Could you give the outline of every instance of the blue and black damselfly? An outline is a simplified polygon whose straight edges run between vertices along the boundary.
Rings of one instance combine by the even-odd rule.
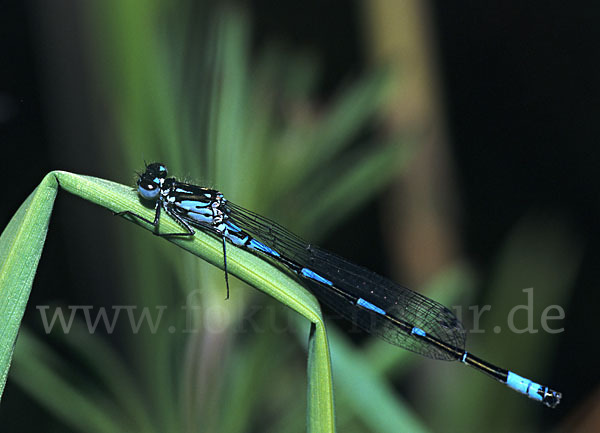
[[[458,360],[490,376],[517,391],[550,407],[557,407],[563,394],[504,369],[495,366],[465,351],[466,332],[461,323],[451,311],[439,303],[320,248],[308,243],[276,223],[229,201],[219,191],[181,182],[167,176],[167,169],[162,163],[149,164],[137,180],[137,190],[143,201],[155,203],[155,216],[153,221],[129,211],[118,213],[141,219],[157,228],[163,210],[180,224],[184,231],[175,233],[160,233],[162,237],[193,236],[196,228],[214,234],[222,240],[227,293],[229,297],[226,251],[228,241],[237,247],[245,248],[282,266],[296,275],[303,285],[311,291],[321,302],[366,331],[382,338],[390,343],[431,358],[452,361]]]

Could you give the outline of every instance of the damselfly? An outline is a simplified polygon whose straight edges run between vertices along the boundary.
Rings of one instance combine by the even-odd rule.
[[[226,251],[228,241],[235,246],[247,249],[284,267],[291,272],[322,302],[366,331],[380,337],[393,344],[431,358],[452,361],[457,360],[488,375],[521,393],[550,407],[554,407],[559,404],[562,394],[504,369],[495,366],[465,351],[466,332],[461,323],[451,311],[439,303],[329,252],[308,243],[276,223],[229,201],[219,191],[181,182],[167,176],[167,169],[162,163],[149,164],[137,180],[137,190],[143,201],[155,203],[155,220],[149,220],[129,210],[118,214],[131,216],[158,227],[162,209],[183,227],[183,232],[158,234],[163,237],[182,236],[193,236],[196,228],[212,233],[222,240],[225,275],[229,297]]]

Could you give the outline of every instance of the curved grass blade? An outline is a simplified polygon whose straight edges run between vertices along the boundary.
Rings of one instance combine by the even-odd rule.
[[[0,397],[4,389],[18,332],[25,309],[46,236],[50,217],[57,191],[57,182],[48,181],[48,175],[20,207],[0,236]]]
[[[1,327],[0,356],[4,385],[15,341],[44,241],[50,215],[58,184],[67,191],[115,212],[129,210],[148,218],[152,217],[153,211],[143,206],[133,188],[105,180],[56,170],[48,174],[34,192],[17,213],[1,237],[0,250],[3,254],[0,278],[2,290],[0,294],[0,311]],[[228,271],[247,283],[270,295],[302,315],[313,324],[309,344],[308,377],[308,431],[328,432],[334,431],[333,399],[330,356],[326,333],[318,302],[308,291],[283,272],[253,254],[238,248],[228,248]],[[199,230],[192,239],[167,239],[182,248],[218,267],[223,267],[222,245],[221,241]],[[168,218],[162,218],[160,228],[161,232],[172,232],[180,229],[176,222]],[[153,227],[136,219],[135,223],[149,229]]]

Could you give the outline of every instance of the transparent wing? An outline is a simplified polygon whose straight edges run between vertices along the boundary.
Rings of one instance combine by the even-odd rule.
[[[233,203],[227,201],[228,214],[231,220],[258,241],[281,254],[284,258],[295,263],[301,268],[307,268],[333,283],[335,290],[330,286],[300,275],[301,281],[322,302],[366,331],[379,336],[393,344],[431,358],[447,360],[456,360],[455,356],[414,336],[410,331],[415,327],[420,328],[428,334],[455,348],[464,350],[466,337],[466,333],[461,323],[448,308],[420,294],[393,282],[363,267],[354,264],[334,254],[309,244],[277,223]],[[361,298],[384,310],[392,319],[364,308],[360,308],[339,293],[340,291],[355,299]],[[273,261],[278,261],[269,255],[263,255]]]

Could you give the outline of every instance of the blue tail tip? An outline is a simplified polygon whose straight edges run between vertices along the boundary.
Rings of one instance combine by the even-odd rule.
[[[562,393],[555,391],[509,371],[506,380],[506,385],[519,392],[526,395],[530,398],[539,402],[551,408],[555,408],[560,402],[562,398]]]

